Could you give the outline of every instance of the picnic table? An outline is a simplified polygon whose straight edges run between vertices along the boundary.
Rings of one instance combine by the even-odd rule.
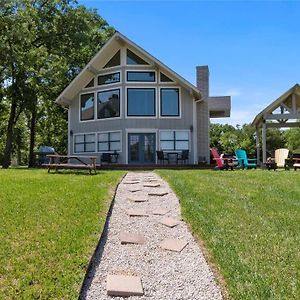
[[[48,164],[44,164],[48,169],[48,173],[50,173],[51,169],[55,169],[56,171],[59,169],[85,169],[89,170],[90,175],[91,174],[93,170],[96,175],[96,161],[97,157],[95,156],[88,156],[66,155],[62,155],[54,154],[52,155],[46,155],[49,159],[49,163]],[[70,160],[74,160],[77,162],[75,163],[71,163]],[[89,163],[85,162],[84,159],[89,161]]]

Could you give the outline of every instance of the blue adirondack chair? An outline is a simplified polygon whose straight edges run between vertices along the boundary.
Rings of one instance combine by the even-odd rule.
[[[255,168],[255,170],[257,166],[256,161],[256,159],[251,159],[247,157],[247,154],[245,150],[241,149],[237,149],[236,151],[235,149],[235,154],[238,161],[239,167],[243,168],[241,169],[247,168],[247,169],[251,168]]]

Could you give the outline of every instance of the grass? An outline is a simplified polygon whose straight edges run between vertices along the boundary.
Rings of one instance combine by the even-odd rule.
[[[124,172],[112,171],[102,172],[95,176],[91,176],[83,174],[47,174],[46,170],[12,170],[0,170],[0,271],[0,299],[78,299],[80,287],[84,278],[87,266],[96,246],[105,223],[106,216],[116,184]]]
[[[183,217],[190,225],[193,231],[203,242],[210,258],[224,279],[230,299],[273,299],[300,299],[300,172],[270,171],[255,170],[227,172],[193,170],[189,171],[177,171],[161,170],[157,172],[167,180],[180,198]]]

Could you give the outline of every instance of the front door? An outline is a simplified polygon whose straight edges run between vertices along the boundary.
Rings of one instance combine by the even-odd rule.
[[[150,164],[155,163],[155,133],[129,133],[128,136],[128,147],[129,145],[128,154],[128,162],[132,164]]]

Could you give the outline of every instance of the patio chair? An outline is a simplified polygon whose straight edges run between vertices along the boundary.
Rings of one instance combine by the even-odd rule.
[[[300,168],[300,155],[299,153],[297,154],[293,154],[292,160],[293,158],[293,167],[296,172],[297,168]]]
[[[289,151],[289,150],[284,148],[280,148],[275,150],[275,162],[277,165],[277,167],[286,168],[286,159],[288,159]]]
[[[241,149],[237,149],[236,151],[235,149],[236,159],[237,157],[239,167],[241,167],[243,169],[247,168],[248,169],[252,168],[256,169],[257,165],[256,163],[256,159],[250,158],[247,157],[247,154],[245,150]]]
[[[101,158],[101,162],[110,163],[111,163],[111,153],[102,153]]]
[[[234,164],[234,158],[229,156],[223,157],[221,158],[219,154],[217,149],[215,148],[211,148],[210,150],[214,161],[215,161],[216,164],[215,169],[220,170],[228,170],[229,168],[232,170],[233,170]]]
[[[179,160],[180,162],[181,160],[182,164],[187,162],[189,158],[189,150],[182,150],[181,154],[177,156],[177,164]]]
[[[157,157],[157,159],[159,163],[163,163],[164,165],[164,161],[167,161],[169,164],[169,158],[166,156],[165,156],[163,151],[159,150],[160,151],[156,151]]]

